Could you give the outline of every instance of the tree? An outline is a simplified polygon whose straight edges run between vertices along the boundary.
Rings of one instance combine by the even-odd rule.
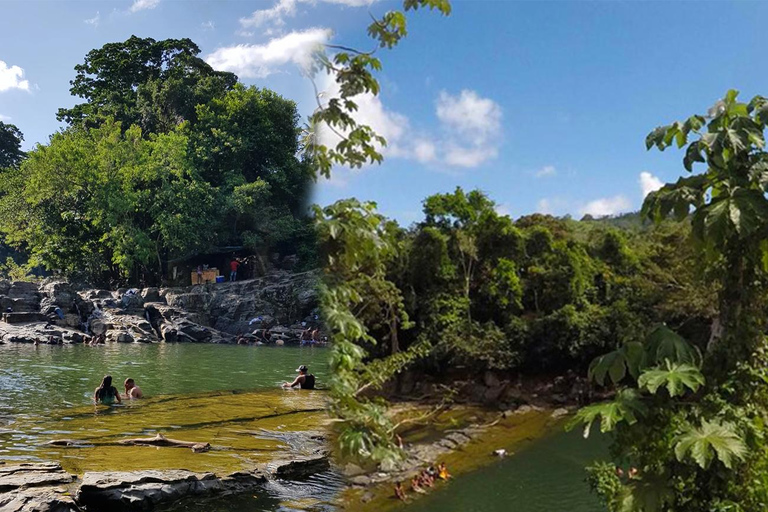
[[[187,138],[179,133],[156,135],[150,140],[144,139],[139,128],[135,126],[124,132],[118,122],[107,120],[101,127],[88,129],[80,128],[66,130],[53,136],[48,146],[38,146],[3,185],[0,201],[3,216],[0,226],[9,243],[26,249],[33,261],[65,275],[79,276],[96,284],[117,285],[144,279],[152,281],[164,273],[164,264],[170,257],[206,248],[210,242],[207,228],[214,212],[214,189],[200,179],[188,158]]]
[[[238,78],[232,73],[215,71],[199,57],[200,48],[189,39],[168,39],[160,41],[132,36],[124,42],[110,43],[89,52],[84,62],[75,67],[77,74],[71,85],[70,93],[87,101],[70,108],[59,108],[57,119],[73,125],[96,126],[108,118],[116,119],[126,129],[138,124],[146,136],[152,133],[164,133],[172,130],[183,121],[195,121],[196,105],[206,103],[233,88]]]
[[[764,479],[767,448],[762,424],[768,412],[768,379],[764,326],[768,249],[768,201],[765,196],[768,183],[768,154],[764,150],[764,133],[768,120],[768,100],[758,95],[747,104],[737,101],[738,92],[731,90],[704,115],[698,115],[655,129],[648,137],[645,145],[663,150],[674,144],[686,150],[683,164],[689,175],[650,194],[643,205],[643,214],[658,223],[671,214],[682,220],[691,217],[691,241],[703,252],[710,277],[719,279],[717,316],[702,361],[681,337],[668,330],[654,330],[642,350],[632,351],[633,365],[641,370],[632,377],[637,399],[644,403],[644,412],[629,415],[607,404],[593,406],[598,415],[613,414],[613,419],[606,430],[615,432],[612,453],[642,470],[638,478],[617,487],[615,482],[597,488],[613,511],[764,510],[768,497]],[[619,358],[603,359],[594,366],[621,364]],[[614,384],[622,383],[622,372],[608,371]],[[702,172],[694,173],[695,163],[705,164]],[[580,419],[590,423],[590,417],[583,411]]]
[[[24,140],[22,132],[14,125],[5,123],[0,120],[0,170],[18,166],[24,158],[25,154],[21,149],[22,140]]]
[[[345,165],[355,168],[369,162],[379,162],[383,159],[378,148],[387,142],[368,126],[358,124],[354,114],[357,108],[354,97],[368,93],[378,95],[379,85],[373,73],[381,69],[381,61],[371,52],[363,52],[340,46],[329,45],[328,50],[336,52],[331,58],[323,51],[318,52],[313,73],[325,72],[334,76],[340,92],[323,103],[318,99],[318,108],[310,118],[303,142],[305,153],[311,162],[313,172],[317,175],[329,177],[333,165]],[[364,353],[356,342],[372,341],[367,332],[356,316],[348,288],[336,288],[339,283],[332,281],[324,287],[322,298],[323,315],[334,340],[331,369],[336,376],[332,385],[332,408],[343,424],[339,442],[347,452],[359,457],[379,459],[390,457],[397,453],[393,445],[394,430],[386,428],[385,409],[359,399],[359,388],[355,387],[355,374],[374,375],[363,363]],[[404,11],[393,10],[387,13],[380,19],[374,19],[368,28],[369,35],[376,40],[379,48],[393,48],[407,33],[407,21]],[[414,351],[394,356],[386,364],[377,366],[376,382],[382,382],[399,371],[420,352]],[[446,15],[450,13],[449,0],[404,0],[402,8],[405,12],[421,8],[436,9]],[[339,233],[344,221],[335,222],[316,209],[317,232]],[[320,143],[319,132],[323,129],[330,129],[340,136],[339,144],[330,148]],[[336,253],[330,251],[325,257],[328,262],[336,261]],[[390,333],[396,326],[390,323]],[[345,206],[355,209],[354,203]],[[393,312],[391,318],[398,318]]]

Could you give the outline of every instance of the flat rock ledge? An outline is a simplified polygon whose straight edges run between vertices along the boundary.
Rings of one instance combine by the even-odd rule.
[[[219,479],[214,473],[195,473],[184,470],[164,471],[118,472],[91,472],[85,474],[76,495],[76,502],[90,510],[108,510],[116,512],[150,511],[162,504],[170,503],[186,497],[226,493],[248,492],[266,483],[266,476],[257,471],[251,472],[238,472]]]
[[[302,480],[313,474],[329,469],[330,463],[326,454],[270,463],[262,468],[237,472],[222,477],[211,473],[197,473],[185,470],[151,470],[128,472],[86,472],[79,482],[77,477],[64,471],[58,463],[36,463],[6,464],[0,461],[0,512],[80,512],[84,511],[135,512],[152,511],[184,498],[236,494],[254,491],[261,488],[272,478],[287,480]]]
[[[64,471],[58,463],[34,463],[4,464],[0,463],[0,512],[78,512],[79,510],[72,497],[67,494],[68,488],[75,480],[74,476]]]

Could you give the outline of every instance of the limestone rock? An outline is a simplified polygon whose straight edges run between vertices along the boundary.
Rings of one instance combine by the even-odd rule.
[[[76,498],[78,502],[90,510],[107,510],[117,512],[147,511],[153,510],[160,505],[170,503],[184,497],[199,496],[222,492],[243,492],[248,491],[266,482],[266,478],[258,472],[237,472],[221,479],[211,473],[195,473],[184,470],[171,470],[165,471],[149,470],[137,472],[95,472],[85,473]]]
[[[65,495],[63,486],[69,485],[75,480],[74,476],[64,472],[59,463],[22,463],[18,464],[0,464],[0,509],[4,512],[76,512],[80,510],[70,496]]]

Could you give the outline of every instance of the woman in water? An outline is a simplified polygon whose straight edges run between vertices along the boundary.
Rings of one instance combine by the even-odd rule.
[[[105,405],[111,405],[116,402],[120,404],[121,400],[118,391],[112,384],[112,378],[110,375],[106,375],[103,379],[99,387],[95,389],[94,400],[97,404],[101,403]]]

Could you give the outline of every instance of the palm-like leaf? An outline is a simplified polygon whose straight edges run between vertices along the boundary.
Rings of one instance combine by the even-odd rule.
[[[599,418],[601,432],[605,433],[613,430],[618,423],[624,421],[631,425],[637,422],[637,417],[643,415],[647,409],[645,405],[640,399],[639,393],[634,389],[623,389],[617,393],[613,401],[596,404],[581,408],[574,417],[566,426],[567,431],[580,424],[585,426],[583,434],[585,438],[589,436],[593,422]]]
[[[734,460],[743,460],[747,453],[747,448],[732,423],[724,423],[703,421],[700,427],[690,429],[678,437],[675,447],[675,453],[678,461],[683,461],[688,454],[701,468],[707,469],[715,455],[728,469],[732,468]]]
[[[698,368],[689,364],[683,364],[673,363],[666,359],[663,366],[658,367],[648,370],[641,374],[638,380],[638,386],[648,390],[651,394],[656,394],[659,388],[665,387],[671,397],[683,395],[687,388],[695,392],[705,383],[704,377]]]

